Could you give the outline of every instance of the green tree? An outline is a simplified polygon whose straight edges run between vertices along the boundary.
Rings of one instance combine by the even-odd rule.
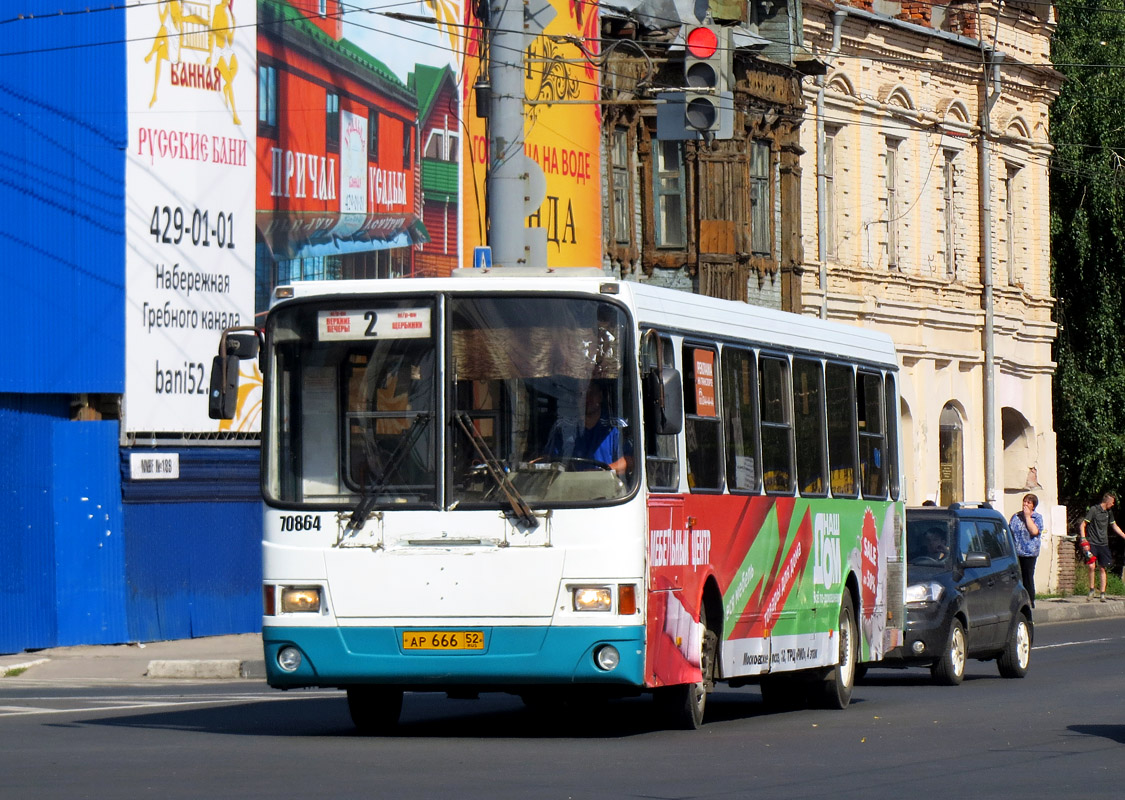
[[[1060,501],[1082,510],[1105,490],[1119,488],[1125,475],[1125,310],[1121,283],[1125,273],[1125,57],[1125,10],[1122,0],[1104,0],[1096,8],[1081,0],[1064,0],[1056,5],[1058,25],[1052,44],[1052,63],[1066,77],[1050,118],[1055,153],[1051,173],[1052,288],[1057,299],[1058,338],[1055,346],[1054,423],[1057,439]]]

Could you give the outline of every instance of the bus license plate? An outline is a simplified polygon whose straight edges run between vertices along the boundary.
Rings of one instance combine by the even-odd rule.
[[[483,631],[408,631],[403,633],[403,650],[484,650]]]

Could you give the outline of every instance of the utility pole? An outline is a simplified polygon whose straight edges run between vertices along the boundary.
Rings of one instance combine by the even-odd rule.
[[[488,225],[488,243],[492,250],[493,265],[497,267],[546,266],[546,229],[526,227],[526,219],[542,204],[545,193],[545,181],[540,167],[524,155],[524,107],[525,103],[524,56],[529,43],[544,30],[557,13],[547,0],[489,0],[489,18],[484,21],[488,35],[488,71],[491,95],[488,104],[489,164],[486,182],[486,210]]]

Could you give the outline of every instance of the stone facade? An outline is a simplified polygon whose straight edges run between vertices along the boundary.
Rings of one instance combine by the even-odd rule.
[[[851,6],[808,0],[803,4],[805,46],[829,66],[827,74],[805,80],[806,120],[801,129],[803,271],[789,310],[877,328],[894,336],[901,358],[901,422],[908,503],[991,500],[1006,516],[1018,511],[1023,494],[1034,491],[1050,532],[1065,535],[1065,510],[1057,506],[1056,451],[1052,420],[1052,343],[1056,332],[1049,278],[1048,110],[1059,89],[1060,75],[1049,66],[1049,44],[1055,21],[1051,5],[1016,1],[1001,5],[968,3],[929,3],[856,0]],[[1048,559],[1041,559],[1038,587],[1054,588]],[[992,480],[988,482],[986,435],[990,428]]]

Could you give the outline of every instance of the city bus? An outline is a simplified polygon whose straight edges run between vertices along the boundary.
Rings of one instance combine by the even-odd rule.
[[[224,331],[212,373],[211,415],[231,416],[240,360],[257,357],[262,368],[263,636],[268,683],[275,688],[332,687],[345,690],[352,721],[365,733],[391,730],[400,719],[404,692],[443,692],[459,698],[490,691],[510,692],[536,707],[583,699],[651,694],[666,726],[698,729],[714,686],[759,684],[765,701],[846,708],[859,670],[902,642],[904,579],[896,354],[889,337],[871,330],[614,278],[581,268],[536,275],[500,268],[458,270],[451,278],[297,282],[277,288],[263,328]]]

